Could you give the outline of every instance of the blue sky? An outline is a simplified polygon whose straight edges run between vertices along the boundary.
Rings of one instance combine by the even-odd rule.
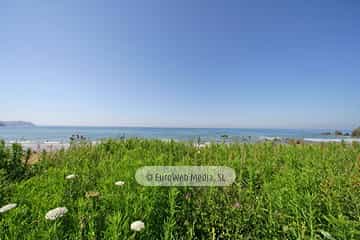
[[[360,1],[248,1],[109,1],[5,1],[0,2],[0,84],[0,120],[27,120],[42,125],[146,126],[304,128],[353,128],[360,124]]]

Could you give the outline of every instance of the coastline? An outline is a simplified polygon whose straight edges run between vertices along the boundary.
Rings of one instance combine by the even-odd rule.
[[[353,137],[345,138],[290,138],[272,137],[268,137],[264,136],[258,138],[251,141],[244,139],[237,141],[233,141],[230,139],[219,140],[213,141],[203,141],[199,143],[194,143],[194,146],[200,148],[206,147],[212,143],[222,144],[241,143],[250,143],[252,144],[264,142],[274,142],[282,144],[297,143],[297,144],[302,143],[308,144],[317,143],[339,143],[343,142],[349,144],[356,142],[360,143],[360,138],[351,138]],[[10,141],[5,141],[5,144],[8,146],[15,143],[19,144],[25,149],[30,149],[35,152],[48,151],[48,152],[55,151],[63,149],[68,149],[72,144],[68,141],[47,141],[49,140],[39,141],[24,140],[20,141],[12,140]],[[97,144],[102,141],[86,141],[92,144]],[[196,141],[187,141],[176,139],[171,140],[177,141],[192,142]],[[171,139],[156,139],[163,141],[170,141]],[[104,138],[104,140],[109,139],[120,140],[115,138]],[[143,139],[148,139],[147,137]]]

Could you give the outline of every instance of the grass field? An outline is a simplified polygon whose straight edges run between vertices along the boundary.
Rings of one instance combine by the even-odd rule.
[[[200,149],[186,142],[167,142],[152,140],[128,139],[130,140],[107,141],[97,145],[84,144],[72,146],[69,150],[41,154],[39,163],[29,166],[23,164],[23,159],[27,159],[29,153],[23,152],[17,145],[7,148],[0,143],[0,207],[9,203],[16,203],[17,207],[0,214],[0,239],[132,239],[360,239],[360,144],[293,144],[288,145],[268,143],[248,144],[215,144]],[[147,165],[222,165],[234,168],[237,176],[234,185],[227,187],[143,187],[136,182],[134,177],[136,169]],[[57,207],[65,207],[69,210],[64,216],[53,221],[45,219],[46,212]],[[130,224],[138,219],[144,222],[145,228],[139,232],[131,231]],[[125,181],[124,186],[116,186],[115,181]],[[65,179],[70,174],[77,174],[74,179]]]

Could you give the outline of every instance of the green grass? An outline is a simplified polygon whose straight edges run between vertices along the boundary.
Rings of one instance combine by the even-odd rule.
[[[24,177],[9,180],[6,170],[2,175],[0,206],[11,202],[18,203],[17,207],[0,215],[0,239],[184,239],[360,239],[360,148],[359,144],[347,145],[343,144],[289,145],[268,143],[250,144],[214,144],[199,151],[189,143],[131,139],[120,141],[109,141],[93,146],[85,144],[54,153],[43,153],[39,163],[27,168]],[[144,187],[136,183],[134,176],[137,168],[147,165],[225,165],[235,169],[237,176],[235,184],[228,187]],[[69,211],[64,217],[53,221],[46,220],[45,215],[48,210],[65,205]],[[142,220],[145,224],[145,230],[136,233],[130,230],[130,224],[136,220]],[[84,196],[89,191],[97,191],[101,195],[97,198],[89,199]],[[79,177],[70,181],[65,179],[65,175],[76,173]],[[125,181],[125,185],[119,188],[113,184],[118,180]],[[12,154],[11,149],[1,156],[11,158]]]

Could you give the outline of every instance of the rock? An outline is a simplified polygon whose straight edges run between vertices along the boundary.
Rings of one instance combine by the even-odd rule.
[[[333,133],[337,136],[342,136],[343,134],[341,131],[337,130]]]

